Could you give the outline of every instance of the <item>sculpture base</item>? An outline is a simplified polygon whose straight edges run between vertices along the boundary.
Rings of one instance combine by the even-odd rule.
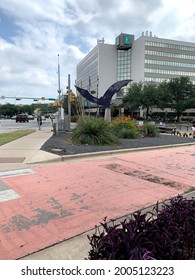
[[[105,112],[104,119],[106,121],[111,122],[111,108],[105,108]]]

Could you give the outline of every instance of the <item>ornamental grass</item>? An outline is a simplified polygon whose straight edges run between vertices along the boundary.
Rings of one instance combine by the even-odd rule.
[[[73,131],[70,141],[74,144],[78,145],[82,144],[95,145],[113,145],[120,144],[120,142],[118,138],[110,128],[108,122],[104,121],[104,119],[103,118],[91,117],[88,116],[86,117],[79,118],[78,123],[77,121],[77,126]]]

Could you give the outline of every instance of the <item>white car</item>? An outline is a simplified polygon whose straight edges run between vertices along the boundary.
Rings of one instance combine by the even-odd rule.
[[[34,116],[32,115],[28,115],[28,120],[34,120]]]

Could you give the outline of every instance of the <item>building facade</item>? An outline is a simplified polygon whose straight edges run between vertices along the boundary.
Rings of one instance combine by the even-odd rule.
[[[77,65],[77,85],[81,87],[89,90],[97,96],[101,97],[110,85],[111,85],[117,81],[125,79],[131,79],[135,82],[145,82],[149,81],[160,82],[173,78],[183,76],[188,76],[195,85],[195,43],[186,42],[160,38],[153,36],[151,32],[142,32],[142,36],[135,40],[134,35],[121,33],[115,40],[115,44],[105,44],[104,40],[98,41],[96,47]],[[124,88],[112,98],[115,100],[120,99],[126,93],[126,88]]]
[[[135,41],[133,45],[132,51],[133,55],[132,60],[132,78],[136,81],[150,81],[161,82],[165,80],[169,80],[171,78],[183,76],[188,76],[195,85],[195,43],[191,43],[179,41],[165,39],[154,37],[151,32],[149,36],[142,34],[142,36]]]
[[[78,64],[77,69],[77,86],[88,90],[98,97],[101,97],[107,88],[116,81],[117,65],[117,54],[115,45],[105,44],[103,39],[102,41],[98,41],[97,46]]]

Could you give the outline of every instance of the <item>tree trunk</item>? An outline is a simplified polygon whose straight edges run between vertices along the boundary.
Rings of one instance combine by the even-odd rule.
[[[149,109],[149,107],[147,107],[146,110],[146,119],[148,122]]]

